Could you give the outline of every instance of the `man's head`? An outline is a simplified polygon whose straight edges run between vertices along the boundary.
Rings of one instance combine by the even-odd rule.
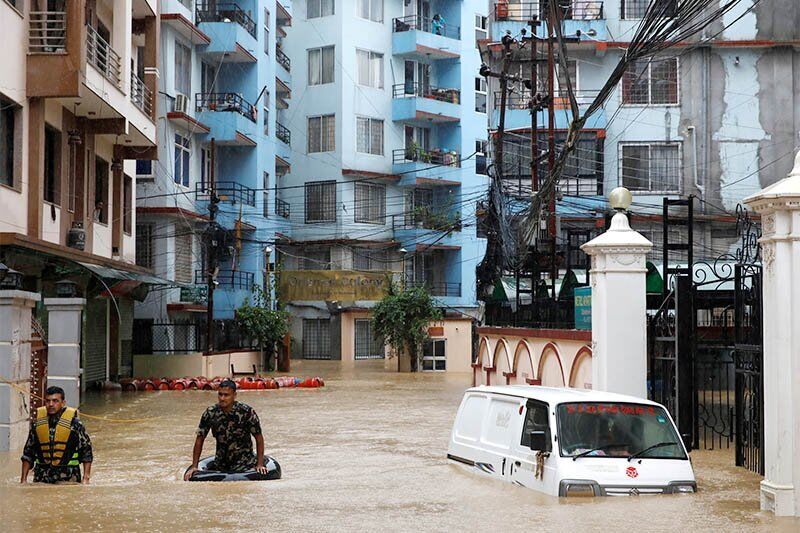
[[[218,405],[224,410],[228,410],[233,404],[236,398],[236,384],[233,380],[225,379],[219,384],[218,391]]]
[[[48,415],[55,415],[66,406],[65,393],[62,388],[55,386],[51,386],[46,389],[45,394],[45,407]]]

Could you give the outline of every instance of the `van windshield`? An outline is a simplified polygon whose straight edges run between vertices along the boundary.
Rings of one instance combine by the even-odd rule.
[[[631,456],[645,458],[686,459],[683,447],[672,423],[663,408],[656,406],[622,403],[561,403],[557,410],[558,434],[562,457],[611,457],[630,458]]]

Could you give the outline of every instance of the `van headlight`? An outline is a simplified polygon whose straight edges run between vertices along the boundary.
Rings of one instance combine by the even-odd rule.
[[[697,490],[696,482],[692,481],[674,481],[669,483],[667,492],[673,494],[678,494],[695,493]]]
[[[597,482],[589,480],[567,480],[569,479],[560,481],[559,490],[559,496],[566,497],[592,497],[601,495],[599,484]]]

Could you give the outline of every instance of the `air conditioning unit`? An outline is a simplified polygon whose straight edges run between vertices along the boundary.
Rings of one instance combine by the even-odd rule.
[[[188,97],[185,95],[180,93],[176,93],[174,105],[174,112],[183,113],[187,113],[188,103]]]

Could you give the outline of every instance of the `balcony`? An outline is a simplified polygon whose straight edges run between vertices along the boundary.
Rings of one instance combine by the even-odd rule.
[[[29,15],[29,33],[28,52],[32,54],[57,54],[66,52],[67,18],[67,13],[62,11],[31,11]]]
[[[603,0],[559,0],[563,25],[563,34],[568,35],[574,35],[580,30],[582,34],[581,39],[590,41],[597,40],[603,41],[608,38]],[[509,3],[508,1],[494,2],[492,29],[492,35],[501,36],[510,31],[512,35],[518,35],[523,27],[530,31],[530,22],[534,16],[541,21],[546,20],[548,7],[546,2]],[[547,37],[546,23],[539,26],[539,37]]]
[[[255,203],[256,193],[254,189],[244,186],[237,182],[229,181],[217,181],[215,184],[215,191],[217,196],[221,202],[228,202],[232,204],[242,204],[255,207]],[[207,184],[198,182],[195,189],[196,200],[201,201],[210,201],[210,189]]]
[[[237,4],[233,2],[219,2],[211,1],[197,1],[195,18],[199,29],[210,38],[211,42],[203,51],[204,56],[221,61],[224,57],[225,62],[257,62],[257,58],[249,51],[257,48],[257,27],[253,18]]]
[[[434,179],[439,182],[442,173],[451,176],[458,176],[457,170],[461,165],[459,152],[447,150],[441,148],[427,149],[415,147],[397,149],[392,151],[393,161],[392,173],[402,175],[399,185],[410,185],[421,179]],[[457,185],[460,182],[452,182]]]
[[[287,73],[291,71],[291,62],[289,57],[284,53],[280,47],[276,47],[276,59],[277,63],[283,67],[287,72]]]
[[[216,279],[220,288],[236,289],[240,290],[251,291],[254,283],[254,272],[235,270],[219,270]],[[195,284],[203,284],[207,283],[207,272],[198,268],[195,272]]]
[[[460,120],[460,90],[452,88],[440,88],[418,83],[407,83],[393,85],[392,120],[426,127],[433,123],[456,122]]]
[[[531,125],[530,96],[528,93],[512,93],[507,96],[506,103],[505,128],[509,130],[520,129],[529,129]],[[567,129],[572,118],[569,102],[565,91],[561,91],[562,96],[557,96],[553,102],[553,106],[556,111],[555,116],[555,129]],[[598,95],[598,91],[582,90],[576,90],[575,94],[580,113],[584,113],[588,107]],[[606,119],[604,109],[600,109],[592,115],[584,127],[588,129],[602,129],[606,127]],[[501,93],[497,90],[494,94],[494,106],[491,117],[491,127],[496,128],[499,123],[499,119],[501,103]],[[537,121],[540,126],[548,124],[548,111],[544,109],[538,113]]]
[[[459,57],[461,45],[460,38],[460,27],[449,24],[441,24],[430,18],[419,16],[411,15],[393,19],[393,55],[422,59],[447,59]]]
[[[290,218],[290,205],[289,203],[278,198],[275,198],[275,214],[283,218],[288,219]]]
[[[462,217],[460,212],[450,212],[442,208],[424,206],[413,210],[411,213],[391,216],[391,224],[395,239],[402,243],[412,252],[418,247],[422,249],[431,246],[438,246],[448,248],[456,248],[460,246],[462,226]]]
[[[276,121],[276,137],[280,140],[287,145],[291,145],[291,133],[289,129],[284,126],[279,122]]]
[[[152,93],[148,87],[144,83],[134,72],[131,72],[131,86],[129,95],[132,103],[146,115],[152,118],[152,106],[153,102],[152,97]]]
[[[405,280],[405,287],[409,288],[413,287],[418,288],[424,288],[429,292],[431,296],[438,297],[461,297],[461,282],[437,282],[417,280]]]
[[[119,54],[111,48],[110,44],[105,41],[93,27],[87,25],[87,62],[97,69],[104,77],[115,85],[118,89],[122,90],[121,73],[121,58]]]
[[[255,141],[257,117],[257,109],[243,98],[240,93],[196,93],[196,104],[197,120],[211,127],[211,135],[219,145],[257,146]]]

